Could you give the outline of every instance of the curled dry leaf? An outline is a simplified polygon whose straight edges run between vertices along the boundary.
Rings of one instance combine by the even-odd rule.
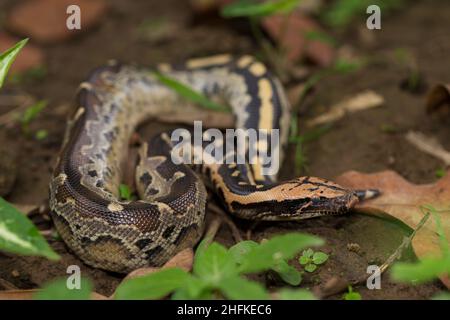
[[[427,112],[431,113],[439,109],[444,109],[448,112],[450,108],[450,84],[440,84],[433,87],[429,92],[427,96],[426,105]]]
[[[336,178],[336,182],[346,187],[356,189],[361,189],[372,188],[379,189],[381,193],[380,197],[365,201],[357,205],[356,210],[369,214],[378,215],[387,215],[401,221],[413,229],[415,229],[425,214],[422,209],[425,205],[432,206],[439,213],[441,222],[446,238],[450,240],[450,171],[440,180],[433,184],[416,185],[406,180],[394,171],[384,171],[372,174],[366,174],[353,171],[349,171]],[[435,219],[430,218],[418,232],[412,241],[412,246],[415,253],[419,259],[428,256],[440,256],[441,252]],[[445,285],[450,288],[450,282],[447,278],[441,277]]]

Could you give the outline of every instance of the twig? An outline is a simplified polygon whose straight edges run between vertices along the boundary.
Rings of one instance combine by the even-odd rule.
[[[354,286],[362,284],[367,282],[369,276],[365,275],[356,280],[350,281],[335,277],[330,280],[327,284],[324,285],[325,289],[321,289],[318,285],[313,290],[315,291],[315,295],[322,299],[339,293],[347,290],[349,285]],[[405,248],[407,248],[418,231],[421,229],[428,219],[431,213],[427,213],[421,220],[417,226],[413,231],[408,237],[404,237],[402,242],[398,248],[388,258],[380,267],[380,274],[383,274],[392,264],[396,260],[400,258]]]
[[[223,219],[217,215],[214,215],[211,221],[207,227],[204,237],[205,240],[204,240],[207,245],[209,245],[214,239],[219,229],[222,224]]]
[[[406,138],[408,142],[409,142],[413,145],[418,149],[434,157],[439,159],[444,162],[447,166],[450,165],[450,152],[444,149],[436,139],[427,136],[422,133],[418,132],[411,131],[406,134]]]
[[[408,237],[404,237],[402,243],[396,250],[383,264],[380,268],[381,273],[388,269],[391,264],[396,260],[400,258],[403,251],[403,250],[409,246],[412,240],[418,231],[421,229],[428,219],[430,215],[430,213],[428,213],[424,215],[424,216],[421,220],[417,226],[413,231]]]
[[[222,220],[227,224],[231,231],[233,237],[236,243],[243,241],[243,239],[238,229],[235,224],[227,215],[223,210],[216,205],[212,203],[209,203],[208,206],[211,211],[219,215]]]
[[[384,102],[384,98],[380,95],[370,90],[369,90],[359,93],[352,97],[336,104],[331,107],[329,111],[307,122],[307,126],[313,126],[333,122],[345,116],[345,114],[377,107],[381,106]]]

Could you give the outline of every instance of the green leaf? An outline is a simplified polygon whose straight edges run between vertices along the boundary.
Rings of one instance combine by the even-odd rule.
[[[435,177],[437,178],[441,178],[445,176],[446,174],[446,170],[442,168],[437,168],[439,169],[436,169],[435,173]]]
[[[236,275],[228,278],[223,281],[219,284],[219,288],[225,296],[226,298],[236,300],[261,300],[268,299],[268,294],[264,287],[260,284],[256,282],[250,281],[241,277]]]
[[[260,245],[256,242],[251,240],[246,240],[248,241],[242,241],[236,244],[229,249],[229,251],[234,260],[237,264],[241,264],[243,261],[246,255],[255,248],[259,246]]]
[[[327,24],[333,27],[341,27],[346,25],[353,20],[366,14],[366,8],[370,5],[378,5],[383,13],[384,14],[388,12],[389,10],[401,7],[405,0],[335,0],[329,9],[324,11],[324,19]]]
[[[194,274],[213,286],[217,286],[225,278],[237,274],[236,264],[232,256],[225,247],[213,241],[201,254],[195,256],[197,257],[194,262],[193,270]]]
[[[67,286],[67,279],[61,279],[53,281],[44,286],[44,288],[33,296],[34,299],[39,300],[89,300],[93,289],[92,283],[87,279],[81,277],[80,284],[80,289],[69,289]]]
[[[332,67],[332,71],[339,73],[344,74],[350,73],[356,71],[361,68],[362,64],[361,62],[357,61],[349,61],[342,59],[337,59],[333,66]]]
[[[302,253],[302,256],[304,256],[308,258],[312,258],[312,257],[314,253],[314,251],[310,248],[306,250],[305,249]]]
[[[312,260],[314,264],[318,265],[322,264],[327,261],[329,256],[326,253],[322,252],[318,251],[320,252],[315,252],[313,256]]]
[[[409,263],[401,262],[397,263],[392,267],[391,271],[391,275],[393,279],[397,281],[404,282],[423,283],[434,279],[442,275],[446,274],[450,274],[450,258],[425,258],[415,263]]]
[[[301,257],[300,255],[299,262],[301,265],[305,265],[310,264],[312,260],[308,257],[303,255]]]
[[[18,254],[43,256],[53,260],[59,259],[59,257],[51,248],[46,241],[41,235],[38,230],[30,220],[13,206],[0,197],[0,250],[3,250]]]
[[[131,200],[132,198],[132,194],[129,186],[125,184],[120,184],[119,187],[119,195],[122,200]]]
[[[48,134],[47,130],[43,129],[38,130],[35,134],[35,138],[38,140],[43,140],[47,138]]]
[[[278,13],[287,13],[292,11],[297,7],[300,0],[286,0],[270,1],[260,2],[245,0],[241,0],[227,5],[222,9],[221,14],[224,17],[230,18],[231,17],[259,17],[271,15]]]
[[[202,279],[190,275],[190,276],[186,281],[184,286],[180,288],[175,291],[171,298],[172,300],[201,299],[208,299],[212,294],[210,285]]]
[[[24,39],[11,48],[0,54],[0,88],[2,87],[5,79],[10,67],[17,56],[20,50],[24,47],[28,40],[29,39]]]
[[[312,273],[313,272],[317,269],[317,265],[316,265],[313,263],[308,263],[310,264],[306,264],[304,267],[305,271]]]
[[[323,240],[317,237],[311,235],[299,233],[292,233],[288,234],[276,236],[255,248],[245,256],[239,269],[242,273],[250,273],[264,271],[272,268],[281,260],[290,260],[298,252],[304,248],[323,244]]]
[[[450,300],[450,292],[442,292],[432,297],[432,300]]]
[[[229,108],[226,107],[212,101],[205,96],[198,92],[181,82],[175,79],[160,73],[154,72],[153,74],[157,79],[161,83],[170,88],[176,92],[182,97],[205,108],[215,110],[217,111],[230,112]]]
[[[294,267],[288,264],[285,260],[280,260],[276,265],[273,269],[273,270],[277,272],[282,279],[287,283],[293,286],[296,286],[300,284],[302,280],[302,276],[300,272]]]
[[[150,274],[145,276],[130,279],[120,284],[115,293],[115,299],[132,299],[136,300],[151,299],[160,299],[177,289],[183,287],[189,278],[189,274],[179,268],[168,268]]]
[[[337,45],[337,41],[333,37],[326,33],[321,31],[314,30],[310,30],[310,31],[305,32],[305,38],[309,40],[315,40],[335,46]]]
[[[357,292],[354,292],[351,286],[348,287],[348,292],[343,295],[343,299],[346,300],[360,300],[362,299],[361,295]]]
[[[26,126],[37,117],[40,112],[47,106],[48,102],[45,100],[41,100],[39,101],[33,105],[27,108],[22,115],[21,119],[20,119],[22,126]]]
[[[316,298],[310,291],[303,289],[281,289],[278,293],[280,299],[283,300],[316,300]]]

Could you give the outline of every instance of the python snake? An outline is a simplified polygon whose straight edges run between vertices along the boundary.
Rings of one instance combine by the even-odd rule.
[[[172,163],[170,155],[173,145],[167,133],[162,133],[143,145],[135,172],[135,183],[140,200],[120,201],[119,190],[130,137],[140,123],[162,113],[168,114],[192,104],[161,83],[146,69],[112,63],[93,71],[87,81],[81,84],[77,99],[77,108],[69,120],[62,148],[50,185],[50,206],[54,223],[63,240],[83,261],[91,266],[122,273],[146,266],[160,266],[182,249],[194,246],[201,237],[204,225],[207,192],[203,180],[209,182],[229,212],[241,218],[257,220],[294,220],[347,212],[366,193],[345,189],[335,183],[315,177],[302,177],[279,183],[275,177],[261,176],[261,163],[212,163],[193,166]],[[279,144],[270,148],[278,148],[280,164],[288,137],[290,107],[280,83],[263,64],[250,56],[235,58],[227,55],[189,60],[181,65],[160,65],[160,71],[212,99],[219,98],[227,102],[235,116],[237,129],[279,129]],[[268,149],[267,144],[257,143],[257,149]]]

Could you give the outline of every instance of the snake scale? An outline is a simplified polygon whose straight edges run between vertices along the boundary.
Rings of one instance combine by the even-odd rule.
[[[63,240],[84,262],[94,267],[121,273],[147,266],[160,266],[182,249],[194,246],[201,237],[204,225],[207,192],[203,181],[210,183],[228,212],[245,219],[262,220],[294,220],[347,212],[360,199],[367,195],[367,191],[348,190],[330,181],[312,177],[303,177],[276,183],[276,176],[268,177],[260,175],[261,164],[214,163],[197,165],[174,164],[170,156],[173,145],[167,133],[157,135],[141,147],[135,173],[135,183],[140,200],[120,201],[119,190],[130,137],[138,125],[158,114],[175,112],[191,103],[160,83],[154,74],[143,68],[112,63],[93,70],[87,81],[80,85],[77,100],[77,107],[69,121],[61,152],[50,184],[50,206],[54,223]],[[279,160],[281,164],[288,136],[290,117],[290,107],[280,83],[263,64],[250,56],[234,57],[226,55],[191,60],[179,65],[161,65],[158,70],[212,99],[220,98],[228,103],[234,113],[237,129],[279,129]],[[265,143],[257,143],[258,150],[269,148]]]

